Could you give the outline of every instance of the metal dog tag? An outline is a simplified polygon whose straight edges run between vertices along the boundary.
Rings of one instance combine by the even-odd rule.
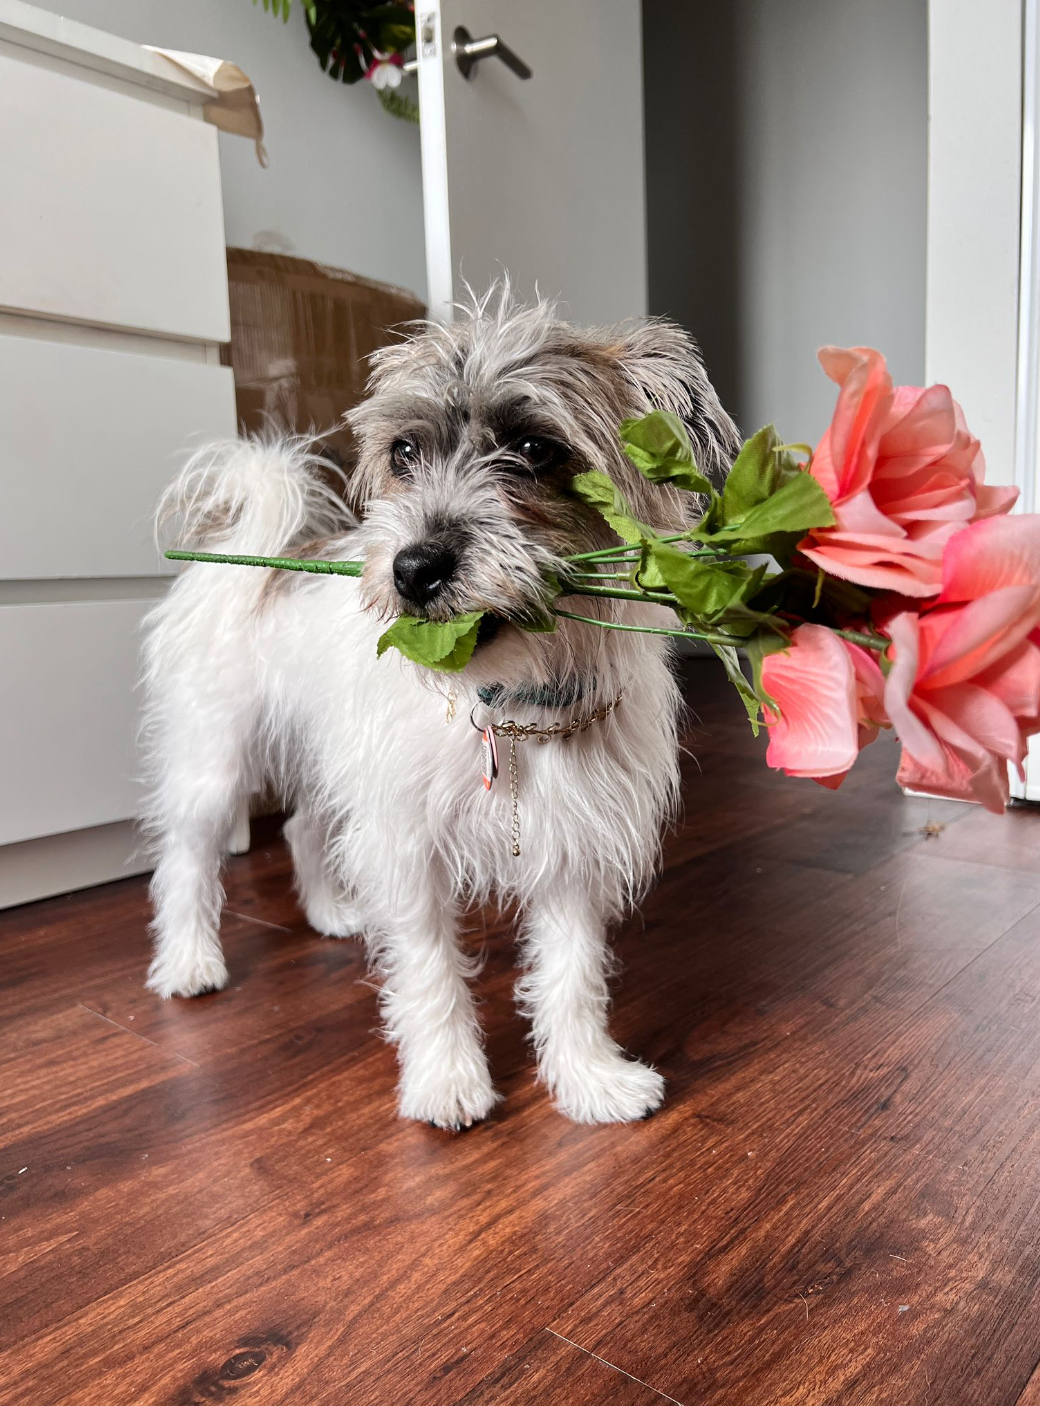
[[[481,738],[482,780],[486,790],[490,791],[499,769],[497,743],[493,728],[489,726],[482,731]]]

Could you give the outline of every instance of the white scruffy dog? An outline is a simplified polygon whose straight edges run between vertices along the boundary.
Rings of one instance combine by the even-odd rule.
[[[386,1031],[399,1047],[401,1115],[457,1130],[487,1116],[496,1101],[470,985],[477,963],[459,944],[459,911],[494,894],[522,916],[524,971],[517,992],[532,1025],[539,1073],[562,1113],[585,1123],[643,1118],[663,1099],[662,1076],[624,1053],[608,1033],[609,924],[627,910],[655,873],[661,827],[677,798],[677,696],[666,638],[562,620],[554,634],[524,632],[509,621],[532,613],[565,555],[614,542],[600,518],[565,492],[571,475],[594,466],[609,473],[639,518],[661,529],[682,529],[685,496],[647,483],[620,452],[618,422],[659,406],[685,420],[703,470],[723,475],[738,441],[687,335],[664,321],[585,331],[558,321],[550,305],[517,308],[500,289],[446,326],[430,326],[376,357],[369,398],[350,418],[361,448],[355,487],[363,516],[351,519],[301,442],[244,440],[197,453],[165,496],[162,513],[178,520],[178,543],[223,552],[365,560],[362,580],[203,564],[189,566],[148,620],[146,746],[151,784],[147,824],[156,845],[154,955],[148,985],[161,996],[189,996],[224,986],[228,978],[219,940],[222,853],[237,806],[271,780],[294,812],[286,828],[308,921],[325,935],[365,934],[381,978]],[[402,611],[435,619],[476,610],[490,612],[471,662],[460,675],[434,674],[375,646],[387,622]],[[489,794],[482,783],[480,726],[507,720],[544,727],[591,722],[567,738],[523,738],[515,748],[520,854],[514,854],[514,811],[506,764]],[[643,605],[573,596],[568,608],[617,623],[654,623]],[[446,717],[448,692],[456,695],[455,720]]]

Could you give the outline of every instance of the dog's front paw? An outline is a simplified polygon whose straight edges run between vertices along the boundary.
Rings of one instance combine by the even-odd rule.
[[[555,1101],[559,1111],[574,1121],[582,1123],[614,1123],[636,1121],[647,1117],[661,1105],[664,1097],[664,1079],[655,1069],[641,1062],[628,1059],[619,1051],[588,1065],[555,1085]]]
[[[499,1098],[492,1085],[487,1067],[463,1072],[456,1071],[441,1081],[432,1080],[428,1074],[420,1079],[403,1078],[400,1090],[399,1109],[401,1116],[455,1132],[461,1131],[486,1118]]]
[[[158,954],[150,966],[146,982],[146,987],[164,999],[174,996],[189,997],[223,989],[228,984],[229,974],[220,953],[201,953],[192,950],[185,959]]]

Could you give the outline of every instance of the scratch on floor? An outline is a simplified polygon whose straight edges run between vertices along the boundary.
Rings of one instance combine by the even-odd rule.
[[[666,1401],[672,1402],[674,1406],[684,1406],[676,1399],[666,1394],[606,1359],[574,1342],[563,1335],[550,1328],[545,1330],[562,1341],[593,1358],[648,1390],[652,1391]]]
[[[174,1051],[167,1050],[156,1042],[145,1037],[138,1032],[129,1030],[129,1028],[82,1003],[77,1002],[78,1008],[135,1037],[166,1054],[187,1063],[197,1069],[201,1067],[198,1063],[185,1056]]]
[[[257,924],[264,927],[291,934],[293,929],[284,925],[274,923],[248,914],[244,914],[231,909],[224,909],[225,913],[229,916],[235,917],[247,922]]]

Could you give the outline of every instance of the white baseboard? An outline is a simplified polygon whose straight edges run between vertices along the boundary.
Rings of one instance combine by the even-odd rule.
[[[0,847],[0,909],[146,872],[152,867],[149,857],[141,851],[132,821],[121,821],[100,826],[28,840]]]
[[[0,846],[0,909],[6,908],[148,872],[153,867],[132,821],[127,820]],[[250,849],[250,820],[248,807],[243,804],[238,813],[228,844],[229,854],[244,854]]]

